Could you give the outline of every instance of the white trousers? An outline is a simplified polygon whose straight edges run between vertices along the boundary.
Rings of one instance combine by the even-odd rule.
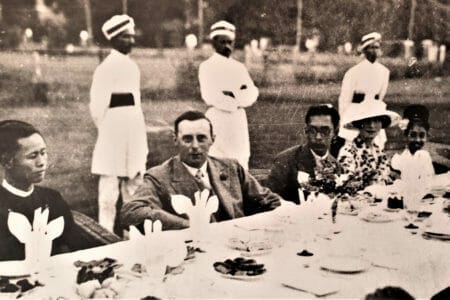
[[[116,207],[119,196],[121,194],[124,203],[129,202],[137,189],[142,182],[142,175],[138,175],[132,179],[122,179],[115,176],[101,175],[99,179],[98,194],[98,200],[99,212],[98,216],[99,224],[111,232],[113,232],[116,214]]]

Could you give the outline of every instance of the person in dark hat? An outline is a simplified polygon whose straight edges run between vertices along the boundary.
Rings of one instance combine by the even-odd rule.
[[[406,145],[403,152],[395,154],[392,158],[391,167],[400,174],[400,179],[425,179],[435,174],[430,154],[425,150],[423,148],[426,143],[430,126],[428,121],[429,115],[428,109],[422,105],[411,105],[406,107],[403,115],[404,119],[402,123],[404,127],[404,135],[406,139]]]

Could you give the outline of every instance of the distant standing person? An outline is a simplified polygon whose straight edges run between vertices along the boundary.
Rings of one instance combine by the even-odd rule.
[[[368,99],[373,99],[383,101],[386,94],[389,80],[389,70],[376,60],[380,54],[381,40],[381,35],[375,31],[362,37],[360,49],[364,55],[365,59],[348,70],[345,74],[343,80],[338,104],[339,114],[344,117],[346,110],[351,103],[360,103]],[[341,127],[339,131],[339,136],[350,142],[357,136],[357,132]],[[386,135],[384,130],[381,130],[374,142],[383,150],[386,140]],[[342,124],[347,120],[342,120]]]
[[[120,194],[125,202],[127,197],[133,194],[141,180],[145,169],[146,156],[148,152],[145,121],[141,107],[140,84],[140,72],[137,65],[128,55],[131,51],[135,41],[134,19],[126,15],[117,15],[106,21],[102,27],[102,31],[112,46],[111,52],[97,68],[93,76],[93,80],[90,92],[90,112],[98,131],[98,138],[93,152],[92,173],[100,175],[98,196],[99,212],[99,223],[107,229],[113,231],[116,219],[116,205]]]
[[[201,63],[199,70],[199,79],[202,98],[209,107],[205,115],[211,120],[216,133],[216,139],[210,150],[210,156],[232,158],[236,159],[247,170],[250,156],[250,147],[247,118],[244,108],[251,106],[257,99],[259,93],[258,89],[254,84],[245,66],[241,63],[230,57],[234,48],[235,32],[235,26],[229,22],[223,21],[219,21],[211,26],[211,30],[210,37],[216,52],[207,60]]]

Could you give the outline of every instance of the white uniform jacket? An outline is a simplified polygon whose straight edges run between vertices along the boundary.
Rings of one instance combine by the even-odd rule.
[[[137,173],[145,171],[146,158],[148,150],[145,121],[141,107],[140,88],[140,72],[137,65],[130,57],[113,49],[106,59],[96,68],[93,78],[90,94],[90,102],[89,107],[92,118],[98,130],[98,138],[93,152],[92,173],[102,175],[135,177]]]
[[[434,173],[434,169],[432,164],[432,160],[430,154],[425,150],[418,150],[414,155],[408,150],[410,149],[406,149],[400,154],[396,154],[392,157],[391,164],[392,168],[401,172],[401,178],[405,180],[411,179],[415,180],[422,179],[429,179]]]
[[[365,59],[351,68],[345,73],[342,84],[341,91],[338,102],[339,113],[342,118],[346,109],[352,103],[358,103],[368,99],[374,99],[383,101],[386,94],[389,80],[389,70],[383,65],[376,61],[372,63]],[[339,135],[348,141],[352,141],[358,134],[358,131],[346,129],[342,127],[343,123],[341,121],[341,127],[339,131]],[[386,136],[384,130],[381,130],[375,141],[383,149],[386,140]]]
[[[216,137],[215,141],[208,153],[212,156],[231,158],[237,159],[240,164],[246,169],[248,169],[248,162],[250,155],[250,145],[246,112],[243,108],[250,106],[256,101],[259,94],[259,90],[254,84],[245,66],[232,58],[228,58],[216,53],[207,60],[202,63],[199,68],[199,79],[202,98],[209,107],[205,115],[211,120]],[[224,95],[222,91],[228,91],[233,93],[234,97],[228,95]]]

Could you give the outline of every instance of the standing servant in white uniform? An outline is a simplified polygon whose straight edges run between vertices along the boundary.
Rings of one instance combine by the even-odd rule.
[[[365,56],[364,60],[351,68],[345,73],[342,84],[341,91],[338,102],[339,114],[344,117],[346,110],[351,103],[360,103],[368,99],[373,99],[383,101],[387,90],[389,79],[389,70],[376,60],[379,55],[381,43],[381,36],[378,32],[373,32],[362,37],[360,49]],[[339,136],[343,138],[347,141],[352,141],[357,135],[356,131],[349,130],[341,126],[339,132]],[[383,149],[386,141],[386,135],[383,128],[375,139],[376,144]],[[342,120],[341,124],[345,124],[346,120]]]
[[[248,164],[250,156],[250,147],[247,118],[244,108],[251,106],[257,99],[259,93],[258,89],[254,84],[245,66],[241,63],[230,57],[234,47],[235,33],[235,26],[225,21],[219,21],[211,26],[210,38],[216,51],[210,58],[201,63],[199,70],[199,79],[202,98],[209,107],[205,115],[211,120],[216,133],[216,139],[209,152],[211,156],[213,156],[237,159],[244,169],[248,169]]]
[[[92,173],[100,175],[98,200],[99,204],[99,223],[107,229],[113,231],[116,215],[116,205],[120,194],[124,202],[133,194],[137,187],[145,170],[146,157],[148,153],[145,121],[141,107],[140,84],[140,72],[136,63],[128,56],[134,44],[134,20],[126,15],[115,15],[102,26],[102,30],[105,36],[110,42],[113,49],[103,62],[96,68],[93,78],[90,94],[90,112],[98,131],[98,138],[93,152]]]

